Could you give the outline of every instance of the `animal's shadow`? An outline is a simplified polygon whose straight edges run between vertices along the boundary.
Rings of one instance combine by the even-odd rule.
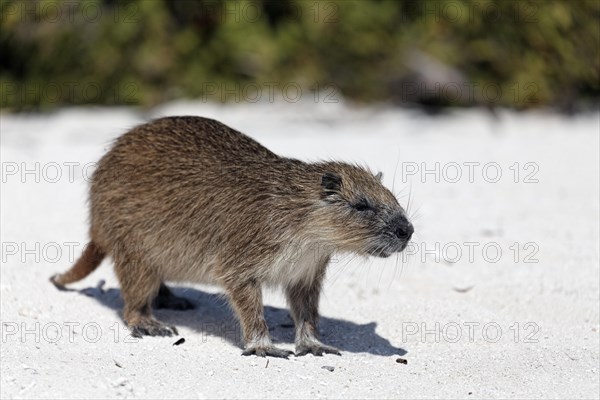
[[[242,344],[240,328],[223,295],[210,293],[194,288],[169,286],[177,296],[186,298],[194,303],[196,309],[184,311],[177,311],[160,309],[154,311],[155,315],[160,321],[177,327],[186,326],[204,335],[220,337],[239,348]],[[382,356],[403,355],[408,352],[402,348],[395,347],[386,339],[375,332],[376,323],[359,324],[346,320],[324,317],[320,317],[320,338],[325,343],[336,347],[343,351],[357,353],[363,352]],[[293,343],[295,331],[293,322],[287,309],[269,306],[264,307],[265,317],[274,343]],[[93,298],[103,305],[114,310],[120,314],[123,307],[123,303],[119,289],[111,288],[107,290],[102,289],[102,282],[96,287],[88,287],[77,292]]]

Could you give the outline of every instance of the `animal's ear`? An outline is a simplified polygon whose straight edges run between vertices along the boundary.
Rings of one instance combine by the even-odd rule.
[[[328,173],[323,174],[321,180],[321,184],[323,191],[323,196],[326,197],[338,193],[341,189],[342,182],[342,178],[338,175],[334,173]]]
[[[383,175],[384,174],[380,171],[381,172],[379,172],[374,176],[380,181],[382,181]]]

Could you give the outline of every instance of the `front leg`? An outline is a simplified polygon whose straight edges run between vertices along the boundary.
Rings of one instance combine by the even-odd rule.
[[[296,326],[296,356],[301,356],[310,353],[317,356],[321,356],[325,353],[341,355],[340,351],[336,348],[322,344],[318,339],[318,306],[323,277],[321,274],[316,280],[310,283],[300,282],[292,285],[286,288],[286,295],[290,306],[290,310]]]
[[[275,347],[272,343],[264,317],[262,297],[262,290],[260,284],[255,281],[251,281],[244,284],[231,285],[225,286],[231,303],[238,317],[241,324],[244,338],[245,349],[241,355],[250,355],[254,354],[261,357],[270,356],[274,357],[287,358],[292,352]]]

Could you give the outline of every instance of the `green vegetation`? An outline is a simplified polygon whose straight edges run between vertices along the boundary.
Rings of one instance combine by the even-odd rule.
[[[568,108],[578,103],[596,101],[600,96],[600,0],[565,0],[471,0],[425,1],[379,0],[340,0],[174,1],[162,0],[128,1],[103,0],[61,1],[3,1],[1,6],[0,57],[1,106],[15,109],[50,108],[68,104],[134,104],[149,106],[181,97],[221,101],[269,101],[278,94],[288,101],[297,101],[299,91],[317,101],[334,101],[343,97],[359,102],[383,102],[465,106],[474,105],[504,106],[522,109],[546,105]]]

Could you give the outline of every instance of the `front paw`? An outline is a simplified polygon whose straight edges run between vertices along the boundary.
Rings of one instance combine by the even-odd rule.
[[[271,356],[272,357],[284,358],[287,359],[290,355],[295,354],[291,351],[287,350],[278,348],[272,345],[264,346],[256,345],[258,346],[251,346],[245,349],[242,353],[243,356],[255,355],[261,357]]]
[[[316,356],[323,356],[323,354],[333,354],[341,356],[340,352],[337,348],[330,346],[325,345],[317,341],[305,341],[307,342],[297,343],[295,356],[303,356],[308,354],[312,354]]]
[[[151,318],[147,318],[140,321],[134,324],[130,324],[131,335],[137,338],[141,338],[144,336],[165,336],[169,337],[174,335],[177,336],[179,331],[173,326],[167,326]]]

